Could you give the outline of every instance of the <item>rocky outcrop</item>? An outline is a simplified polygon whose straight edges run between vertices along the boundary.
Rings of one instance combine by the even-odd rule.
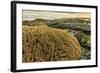
[[[65,23],[61,23],[56,25],[52,25],[52,27],[63,29],[67,29],[66,28],[68,29],[77,30],[85,32],[88,32],[89,34],[90,30],[90,25],[79,23],[73,23],[67,22]],[[50,26],[50,25],[49,24],[49,26]]]
[[[49,27],[50,27],[58,29],[62,29],[66,31],[66,33],[69,32],[72,36],[76,37],[79,42],[81,46],[81,59],[90,59],[91,57],[91,28],[90,30],[91,26],[90,23],[90,19],[80,19],[74,18],[76,19],[58,19],[52,20],[38,19],[31,21],[25,21],[27,22],[23,21],[23,25],[34,26],[41,24],[45,25],[43,24],[45,24]]]

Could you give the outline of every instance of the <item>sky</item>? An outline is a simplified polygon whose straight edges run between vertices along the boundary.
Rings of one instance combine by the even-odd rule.
[[[46,11],[32,10],[23,10],[22,13],[23,11],[22,16],[23,20],[34,20],[38,18],[48,19],[52,20],[55,19],[68,18],[90,18],[91,16],[91,14],[90,13],[80,12],[59,12],[55,11],[57,12],[53,11]]]

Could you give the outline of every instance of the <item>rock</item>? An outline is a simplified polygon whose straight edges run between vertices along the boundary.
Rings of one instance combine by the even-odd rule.
[[[81,46],[81,59],[90,59],[91,55],[91,32],[90,25],[91,27],[90,23],[90,19],[83,19],[85,18],[81,19],[76,18],[72,19],[56,19],[52,20],[44,19],[38,19],[31,21],[23,21],[23,25],[25,25],[25,28],[23,28],[26,32],[26,28],[29,28],[30,28],[28,32],[28,29],[27,29],[28,33],[27,37],[29,34],[30,38],[31,38],[33,39],[32,35],[34,34],[30,34],[33,32],[33,28],[32,30],[33,26],[37,27],[37,24],[39,28],[41,25],[46,27],[48,26],[51,29],[52,26],[53,30],[55,29],[59,30],[58,29],[66,30],[66,34],[67,33],[69,32],[71,36],[72,37],[76,37],[79,42]],[[55,58],[53,58],[54,61],[59,60],[67,60],[67,58],[61,57],[59,59],[59,56],[55,56]],[[35,41],[37,36],[38,35],[41,34],[41,35],[43,34],[39,32],[39,34],[38,33],[37,31],[37,34],[34,32],[36,36],[34,36],[35,38],[34,37]],[[41,61],[48,61],[48,59],[45,59],[43,57]],[[23,62],[29,62],[25,60],[26,55],[23,59]],[[44,27],[40,30],[46,32],[47,32],[49,31],[45,31],[48,29],[44,30],[41,30],[44,29]],[[37,44],[41,46],[41,47],[45,45],[41,44]],[[55,37],[54,35],[54,38],[52,40],[57,38],[58,36]],[[52,33],[49,34],[55,33],[56,35],[56,33],[52,31]],[[31,54],[29,54],[29,55],[31,59]],[[38,61],[36,60],[30,60],[33,61]],[[60,33],[59,36],[62,36]],[[46,43],[46,39],[45,42],[44,40],[42,40]],[[48,37],[50,36],[48,33]],[[58,42],[57,40],[54,41]],[[36,29],[34,29],[34,30],[38,30]],[[48,48],[48,47],[49,46],[45,47]],[[51,33],[51,30],[49,30],[50,31]],[[51,44],[50,46],[52,47]],[[46,33],[45,35],[47,35]],[[45,39],[44,37],[43,39]],[[49,37],[48,39],[50,39]],[[62,38],[61,40],[63,40]],[[58,44],[57,42],[56,44]]]
[[[86,48],[81,47],[81,59],[84,60],[91,59],[91,51],[86,49]]]
[[[82,31],[87,32],[89,33],[90,31],[90,25],[78,23],[61,23],[63,24],[58,24],[54,26],[55,28],[66,29],[66,28],[69,29]]]
[[[82,19],[76,18],[72,18],[74,19],[69,18],[71,19],[60,19],[50,20],[46,21],[48,22],[48,26],[56,28],[65,29],[69,29],[82,31],[90,33],[91,29],[90,31],[90,19],[85,19],[87,20],[80,18]]]
[[[84,32],[75,30],[67,29],[66,30],[68,31],[74,36],[77,38],[82,47],[84,47],[90,50],[91,46],[91,38],[89,34],[85,34]]]
[[[48,24],[47,25],[47,26],[55,28],[65,29],[69,29],[83,31],[89,33],[90,33],[90,24],[89,26],[90,22],[89,21],[81,20],[83,19],[79,19],[75,18],[77,19],[58,19],[50,20],[42,19],[38,19],[31,21],[23,21],[23,25],[27,25],[31,26],[38,25],[38,23]]]
[[[37,26],[41,25],[39,26],[43,25],[47,25],[48,24],[46,20],[44,19],[34,19],[36,20],[28,21],[23,21],[23,25],[32,26],[36,26],[39,25]]]

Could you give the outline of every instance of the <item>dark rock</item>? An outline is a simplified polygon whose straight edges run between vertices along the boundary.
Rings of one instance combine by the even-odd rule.
[[[86,24],[76,23],[61,23],[63,24],[58,24],[53,27],[63,29],[69,28],[68,29],[83,31],[86,32],[90,32],[90,25]]]
[[[90,50],[91,46],[91,39],[90,35],[85,34],[84,32],[75,30],[67,29],[66,30],[68,31],[74,36],[77,38],[82,47],[84,47]]]
[[[85,60],[83,59],[87,60],[85,59],[91,59],[91,51],[86,49],[86,48],[81,47],[81,59]]]

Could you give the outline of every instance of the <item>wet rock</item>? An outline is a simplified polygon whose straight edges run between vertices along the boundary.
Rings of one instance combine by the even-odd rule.
[[[91,59],[91,51],[86,49],[86,48],[81,47],[81,59]]]
[[[73,30],[69,29],[65,29],[68,31],[74,36],[77,38],[82,47],[84,47],[90,50],[91,46],[91,38],[89,34],[86,34],[82,31]]]

